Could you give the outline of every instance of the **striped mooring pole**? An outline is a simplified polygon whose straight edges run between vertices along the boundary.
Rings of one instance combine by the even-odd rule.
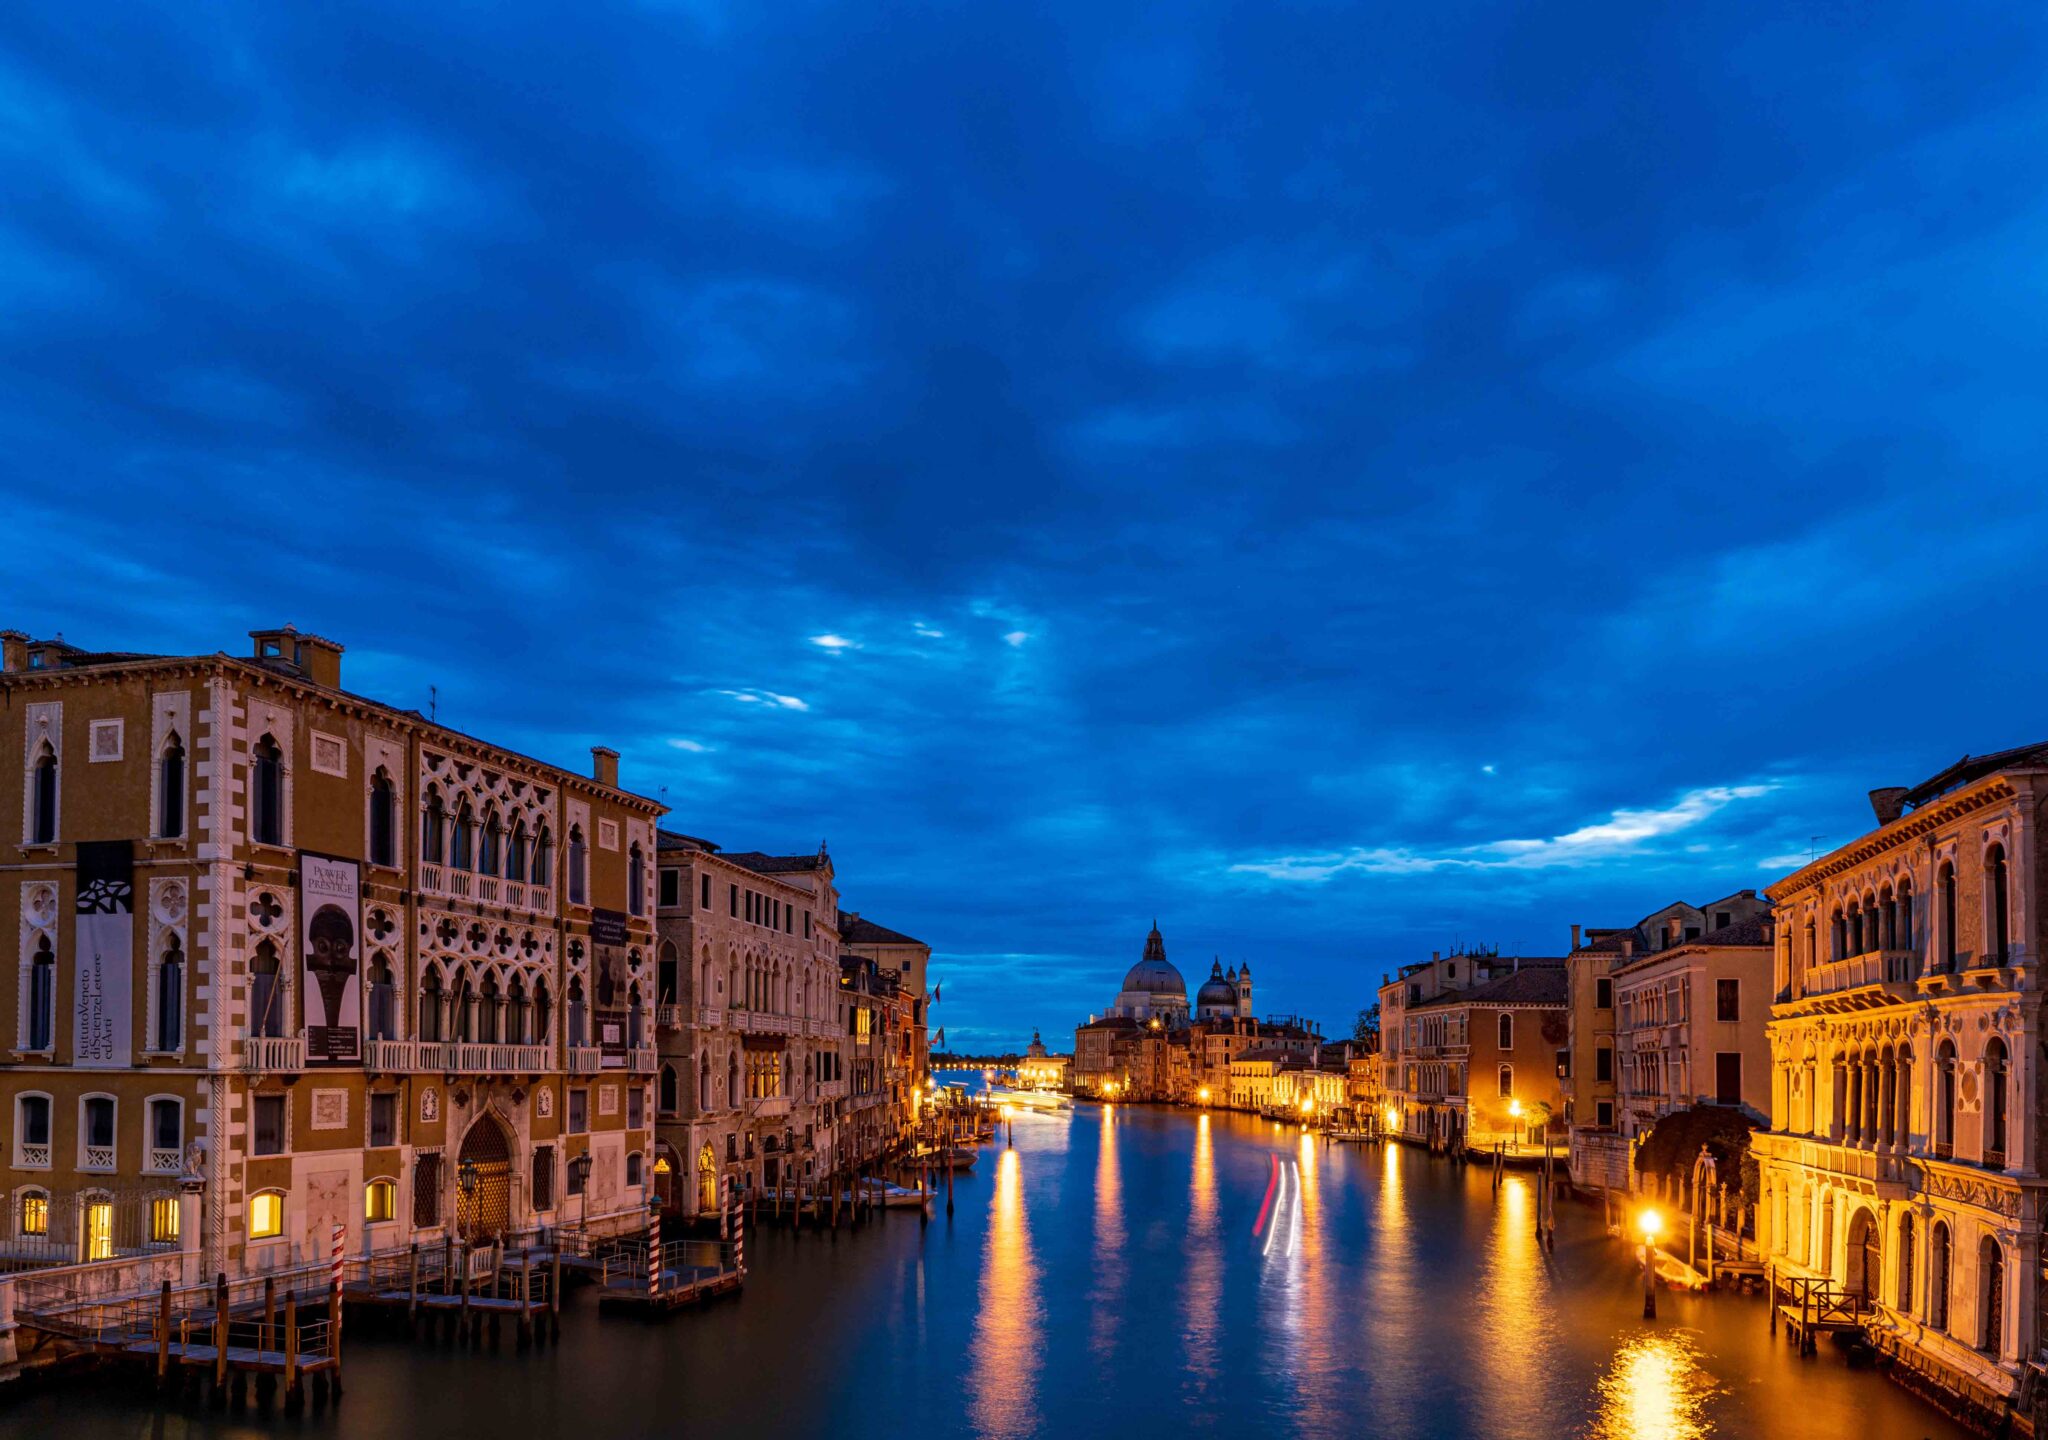
[[[335,1223],[331,1231],[330,1272],[332,1319],[330,1342],[332,1353],[339,1355],[339,1337],[342,1315],[344,1258],[346,1233],[344,1223]]]
[[[743,1206],[737,1206],[736,1210],[734,1232],[734,1263],[736,1272],[743,1277],[745,1272],[744,1250],[745,1246],[745,1212]]]
[[[662,1267],[661,1213],[658,1205],[650,1205],[648,1267],[647,1286],[649,1298],[654,1298],[659,1292],[659,1284]]]

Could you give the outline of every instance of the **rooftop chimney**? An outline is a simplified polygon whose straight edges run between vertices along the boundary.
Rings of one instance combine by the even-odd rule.
[[[1581,947],[1581,925],[1575,922],[1571,927],[1571,948],[1575,951]]]
[[[1632,937],[1624,936],[1621,941],[1623,955],[1625,959],[1632,957],[1634,950],[1634,941]]]
[[[613,788],[618,788],[618,770],[619,752],[603,746],[592,746],[591,750],[592,760],[592,776],[600,784]]]
[[[13,673],[25,669],[27,665],[27,646],[30,637],[23,631],[11,629],[0,632],[0,672]]]
[[[1868,792],[1868,797],[1878,823],[1882,826],[1899,818],[1903,812],[1903,799],[1909,792],[1908,787],[1893,787],[1876,788]]]

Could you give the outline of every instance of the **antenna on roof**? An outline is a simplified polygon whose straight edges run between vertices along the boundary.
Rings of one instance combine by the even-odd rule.
[[[430,684],[430,721],[437,721],[438,695],[438,687]]]

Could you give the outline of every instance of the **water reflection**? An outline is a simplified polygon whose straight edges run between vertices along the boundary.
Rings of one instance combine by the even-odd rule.
[[[988,1440],[1003,1440],[1031,1433],[1037,1427],[1037,1383],[1043,1344],[1043,1318],[1037,1265],[1032,1252],[1018,1152],[1005,1148],[998,1160],[985,1246],[981,1302],[976,1312],[969,1381],[970,1412],[975,1434]]]
[[[1487,1357],[1481,1403],[1496,1432],[1511,1432],[1528,1414],[1534,1386],[1540,1384],[1538,1335],[1542,1332],[1548,1309],[1541,1294],[1543,1275],[1542,1251],[1533,1232],[1536,1197],[1532,1182],[1525,1176],[1507,1173],[1500,1181],[1484,1268],[1480,1303],[1482,1348]]]
[[[1339,1428],[1334,1390],[1338,1384],[1335,1321],[1329,1299],[1329,1267],[1325,1261],[1324,1212],[1316,1138],[1304,1130],[1296,1148],[1294,1198],[1289,1253],[1286,1323],[1287,1350],[1295,1392],[1296,1411],[1302,1434],[1335,1433]]]
[[[1703,1413],[1715,1387],[1699,1360],[1696,1346],[1684,1335],[1666,1333],[1641,1335],[1624,1345],[1599,1383],[1600,1409],[1593,1434],[1600,1440],[1695,1440],[1709,1432]]]
[[[1187,1272],[1183,1288],[1185,1365],[1189,1379],[1183,1390],[1193,1399],[1205,1395],[1217,1372],[1219,1322],[1222,1300],[1223,1263],[1211,1117],[1206,1112],[1198,1116],[1190,1175]]]
[[[1126,1235],[1119,1171],[1116,1110],[1112,1105],[1102,1108],[1097,1163],[1094,1226],[1094,1260],[1093,1314],[1090,1333],[1091,1350],[1106,1364],[1112,1357],[1121,1322],[1119,1310],[1126,1270],[1124,1247]]]

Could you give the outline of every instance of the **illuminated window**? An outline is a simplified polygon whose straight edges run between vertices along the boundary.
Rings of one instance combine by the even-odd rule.
[[[85,1221],[85,1257],[89,1262],[112,1258],[114,1251],[112,1236],[113,1222],[113,1206],[110,1201],[97,1200],[87,1204]]]
[[[283,1224],[282,1195],[277,1192],[264,1192],[251,1197],[249,1209],[249,1233],[252,1239],[276,1238],[282,1234]]]
[[[395,1183],[387,1178],[369,1182],[365,1191],[365,1220],[369,1222],[383,1222],[395,1219]]]
[[[165,1196],[152,1199],[150,1211],[150,1241],[157,1244],[175,1243],[180,1237],[180,1201],[175,1197]]]
[[[23,1236],[47,1237],[48,1233],[49,1213],[49,1203],[47,1195],[39,1192],[31,1192],[23,1196],[21,1202],[20,1231]]]

